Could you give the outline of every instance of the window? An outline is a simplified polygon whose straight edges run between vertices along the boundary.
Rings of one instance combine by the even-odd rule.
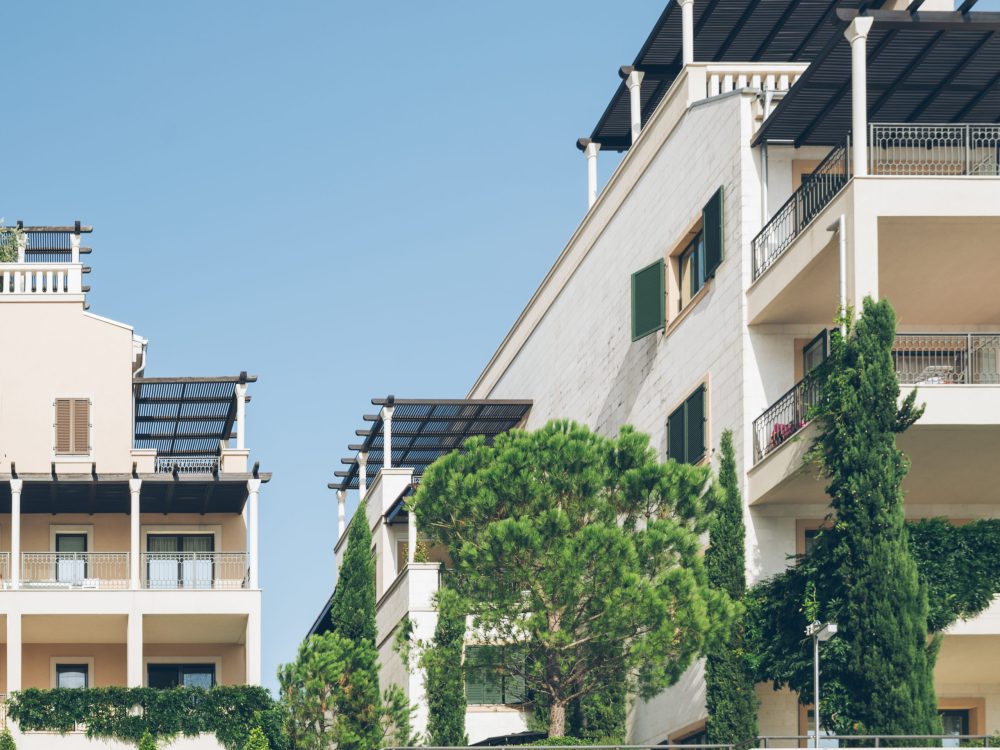
[[[632,301],[632,340],[635,341],[665,327],[665,306],[664,261],[661,259],[632,275],[631,287]]]
[[[679,277],[678,312],[688,305],[693,297],[704,286],[706,279],[704,272],[706,268],[705,259],[705,252],[704,233],[700,230],[691,242],[681,254],[679,261]]]
[[[673,737],[660,744],[671,745],[709,745],[706,727],[703,725],[699,728],[677,737]]]
[[[802,350],[802,371],[803,375],[807,375],[815,369],[825,361],[829,352],[829,332],[824,330],[809,342]]]
[[[209,688],[216,686],[216,669],[214,664],[147,664],[147,683],[150,688],[190,687]]]
[[[703,383],[669,416],[667,424],[668,440],[668,457],[682,463],[698,463],[706,454],[706,387]]]
[[[72,585],[81,585],[87,576],[87,533],[57,533],[55,537],[56,567],[56,581]]]
[[[522,674],[524,666],[524,655],[522,650],[516,647],[476,646],[466,647],[465,662],[466,698],[469,705],[519,705],[525,702],[525,682]],[[518,665],[516,673],[507,667],[512,664]]]
[[[959,736],[972,734],[970,730],[971,724],[970,709],[945,709],[940,711],[943,727],[943,733],[955,737],[951,739],[946,739],[942,741],[942,747],[959,747],[960,743]]]
[[[702,218],[699,226],[687,235],[686,243],[679,253],[675,250],[671,255],[676,258],[677,305],[673,306],[676,314],[684,309],[715,274],[724,257],[723,188],[720,187],[702,210]]]
[[[55,667],[55,687],[60,688],[85,688],[89,687],[89,664],[57,664]]]
[[[55,400],[55,450],[56,454],[83,455],[90,453],[89,437],[90,433],[90,401],[86,399],[80,399],[61,398]]]
[[[809,555],[814,551],[819,533],[820,533],[820,529],[806,529],[804,532],[804,554]]]
[[[164,588],[168,589],[183,588],[212,588],[214,577],[214,536],[210,534],[147,534],[147,579],[150,588]]]

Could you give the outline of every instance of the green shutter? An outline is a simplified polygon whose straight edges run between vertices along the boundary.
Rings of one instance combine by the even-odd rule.
[[[471,705],[493,705],[502,703],[502,680],[497,659],[498,649],[494,647],[482,646],[471,646],[466,649],[466,700]]]
[[[522,648],[507,648],[504,652],[504,663],[505,667],[503,684],[504,690],[503,701],[504,705],[519,705],[525,702],[526,687],[523,673],[525,666],[525,654]],[[512,664],[516,669],[511,669]]]
[[[696,463],[704,457],[706,449],[705,442],[705,386],[701,385],[685,402],[686,412],[686,434],[687,440],[686,463]]]
[[[663,328],[665,324],[665,293],[664,260],[660,260],[633,274],[631,284],[632,306],[632,340],[634,341]]]
[[[713,278],[716,270],[724,258],[724,189],[720,187],[703,209],[703,232],[705,247],[705,260],[704,279]]]
[[[670,415],[668,419],[667,429],[668,433],[668,457],[682,463],[686,460],[685,442],[686,436],[684,413],[685,413],[685,406],[683,403],[679,408]]]

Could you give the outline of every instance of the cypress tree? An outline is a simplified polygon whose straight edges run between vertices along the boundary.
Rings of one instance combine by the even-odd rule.
[[[729,642],[715,645],[708,653],[706,663],[707,741],[712,744],[731,744],[757,737],[757,703],[752,672],[747,658],[745,624],[742,614],[734,624]],[[726,430],[721,437],[721,460],[718,481],[714,494],[714,511],[709,530],[710,543],[705,555],[705,565],[709,583],[726,594],[735,602],[742,602],[746,591],[745,568],[745,527],[743,517],[743,502],[739,488],[731,431]]]
[[[462,659],[464,638],[466,630],[466,608],[462,606],[461,598],[451,589],[444,587],[437,593],[437,605],[438,617],[432,645],[421,657],[421,666],[425,668],[428,709],[428,726],[429,744],[437,746],[463,746],[468,744],[465,728],[466,699]]]
[[[330,618],[334,631],[350,640],[369,642],[374,648],[376,637],[375,604],[375,562],[371,552],[372,536],[367,520],[366,503],[362,500],[351,522],[343,563],[338,575],[338,582],[332,599]]]
[[[820,431],[813,450],[829,483],[827,489],[836,518],[836,532],[830,536],[832,569],[840,600],[831,609],[838,622],[841,656],[831,666],[838,692],[833,721],[849,731],[874,734],[933,734],[941,731],[933,682],[933,671],[937,642],[928,640],[928,599],[908,544],[901,485],[910,463],[896,445],[896,436],[919,419],[923,409],[915,405],[915,391],[899,405],[899,388],[891,353],[895,335],[895,314],[888,302],[865,299],[862,315],[848,336],[834,335],[817,411]]]

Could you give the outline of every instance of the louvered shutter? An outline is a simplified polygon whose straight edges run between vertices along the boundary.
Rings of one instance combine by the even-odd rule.
[[[682,463],[686,461],[686,454],[685,447],[686,435],[684,413],[685,415],[685,405],[683,404],[669,416],[667,425],[668,437],[668,457]]]
[[[631,283],[632,307],[632,340],[634,341],[663,328],[665,323],[664,261],[660,260],[633,274]]]
[[[724,192],[721,186],[703,209],[703,232],[705,251],[705,260],[704,279],[713,278],[716,270],[724,258]]]
[[[505,650],[505,666],[503,703],[507,705],[517,705],[526,702],[526,688],[523,673],[525,666],[525,654],[521,648],[510,648]],[[516,667],[516,671],[510,669],[511,664]]]
[[[72,433],[73,444],[72,451],[77,454],[87,454],[90,450],[89,442],[90,428],[89,400],[85,399],[73,399],[73,406]]]
[[[686,463],[696,463],[704,457],[706,449],[705,442],[705,386],[703,385],[690,396],[685,403],[686,411]]]
[[[72,449],[72,400],[68,399],[56,399],[55,404],[55,453],[70,453]]]

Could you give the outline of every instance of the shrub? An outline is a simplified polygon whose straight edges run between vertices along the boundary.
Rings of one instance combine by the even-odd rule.
[[[16,744],[9,730],[10,729],[4,729],[2,733],[0,733],[0,750],[16,750]]]
[[[138,744],[138,750],[157,750],[157,745],[156,741],[151,734],[147,730],[142,736]]]
[[[255,727],[250,733],[246,742],[243,747],[243,750],[270,750],[270,745],[266,737],[263,732],[259,727]]]

